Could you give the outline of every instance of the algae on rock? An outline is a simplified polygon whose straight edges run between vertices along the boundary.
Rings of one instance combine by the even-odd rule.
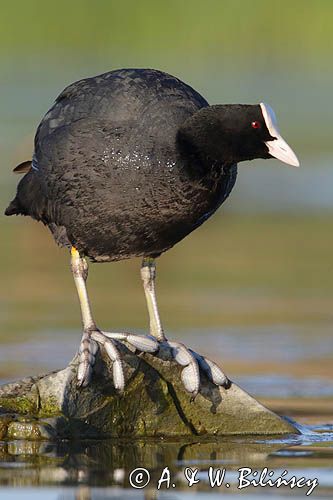
[[[181,368],[171,359],[169,351],[165,348],[160,349],[158,355],[144,354],[137,355],[120,343],[119,348],[122,352],[127,383],[124,393],[120,394],[115,390],[112,381],[112,364],[103,349],[97,357],[93,379],[88,387],[78,388],[76,382],[77,356],[66,369],[37,377],[27,378],[15,383],[0,386],[0,438],[32,439],[82,438],[125,437],[153,437],[161,436],[170,438],[195,435],[233,435],[298,433],[295,427],[263,406],[232,382],[228,389],[217,387],[204,378],[201,389],[194,401],[184,389],[180,377]]]

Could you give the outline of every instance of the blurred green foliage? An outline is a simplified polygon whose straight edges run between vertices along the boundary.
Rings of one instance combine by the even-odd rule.
[[[164,0],[96,0],[60,0],[53,2],[42,0],[14,0],[1,2],[0,31],[0,45],[2,52],[17,49],[24,52],[70,49],[97,53],[115,50],[167,53],[183,54],[193,62],[202,57],[240,57],[252,65],[259,60],[270,62],[274,59],[295,64],[323,62],[332,52],[332,34],[333,2],[329,0],[281,0],[275,3],[264,0]]]

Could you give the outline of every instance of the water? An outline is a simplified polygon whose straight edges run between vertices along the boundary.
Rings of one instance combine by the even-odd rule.
[[[251,468],[255,478],[266,468],[273,473],[272,480],[276,479],[287,469],[286,478],[296,477],[311,480],[317,478],[319,485],[315,487],[313,497],[330,498],[333,492],[333,426],[300,426],[301,435],[293,435],[277,439],[244,438],[220,439],[186,439],[180,442],[160,440],[130,441],[104,441],[48,443],[11,442],[1,445],[0,485],[7,487],[0,490],[0,498],[10,498],[19,491],[11,490],[13,486],[22,488],[27,498],[40,498],[41,493],[46,498],[128,498],[155,498],[154,492],[166,466],[170,474],[170,483],[163,481],[157,498],[177,498],[184,495],[191,499],[193,495],[216,497],[222,493],[232,497],[239,492],[239,468]],[[285,494],[304,498],[309,486],[297,489],[249,486],[241,492],[249,499],[271,494],[278,498]],[[211,488],[208,472],[210,467],[226,471],[223,486]],[[141,485],[132,471],[139,467],[144,469],[142,483],[148,483],[146,489],[136,489],[130,484]],[[197,469],[195,476],[199,481],[189,488],[188,477]],[[169,478],[165,471],[163,478]]]

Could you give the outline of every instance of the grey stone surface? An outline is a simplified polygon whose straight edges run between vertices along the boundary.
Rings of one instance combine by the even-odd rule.
[[[77,359],[75,358],[69,366],[62,370],[37,377],[33,377],[0,387],[0,438],[17,439],[96,438],[109,437],[177,437],[195,435],[243,435],[260,434],[269,435],[291,433],[299,433],[293,425],[266,408],[234,383],[227,389],[216,387],[207,380],[203,380],[200,392],[193,401],[182,385],[180,377],[181,368],[171,360],[168,352],[164,349],[157,355],[143,354],[137,356],[123,345],[119,345],[123,355],[127,383],[124,393],[120,394],[114,389],[112,381],[112,366],[105,352],[101,351],[97,358],[93,380],[87,388],[78,388],[76,384]]]

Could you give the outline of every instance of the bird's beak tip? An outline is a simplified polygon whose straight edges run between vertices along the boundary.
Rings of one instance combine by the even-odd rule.
[[[271,156],[287,164],[292,166],[299,167],[300,163],[295,153],[294,152],[281,136],[277,136],[275,140],[265,142],[266,145]]]
[[[295,154],[295,158],[294,156],[293,160],[289,160],[288,162],[284,162],[287,163],[289,165],[299,168],[297,167],[300,167],[300,163],[298,159]]]

